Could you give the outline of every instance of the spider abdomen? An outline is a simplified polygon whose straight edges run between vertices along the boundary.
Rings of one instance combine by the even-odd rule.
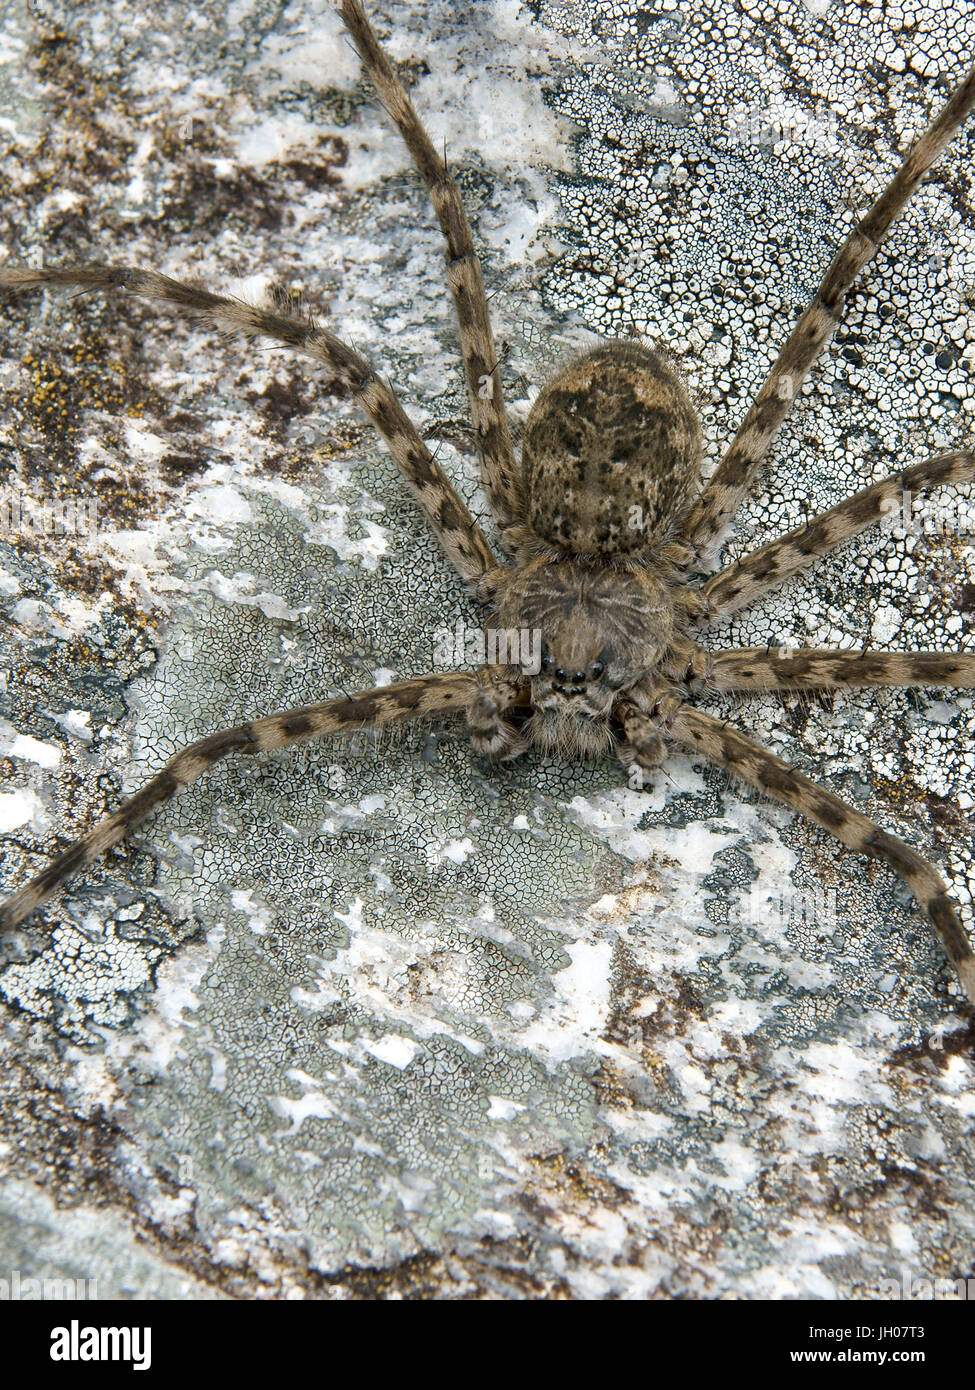
[[[658,354],[629,340],[606,344],[568,364],[541,390],[528,417],[521,460],[531,528],[542,541],[576,555],[633,554],[663,540],[696,492],[700,476],[701,436],[698,420],[681,379]]]

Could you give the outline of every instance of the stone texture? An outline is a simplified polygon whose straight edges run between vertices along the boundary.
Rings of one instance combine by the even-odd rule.
[[[534,756],[497,770],[449,731],[322,746],[222,768],[152,820],[143,839],[72,885],[37,926],[2,948],[4,1130],[0,1133],[0,1273],[97,1280],[100,1295],[295,1297],[872,1297],[907,1277],[962,1277],[973,1264],[973,1026],[923,921],[892,875],[688,759],[673,755],[650,793],[628,790],[616,765],[567,769]],[[430,669],[439,628],[477,620],[369,428],[309,365],[116,300],[25,295],[4,305],[0,343],[4,483],[36,498],[97,498],[97,527],[85,537],[4,535],[2,882],[16,883],[189,739],[257,714]],[[946,95],[939,69],[973,47],[961,4],[912,12],[912,27],[855,4],[684,8],[610,3],[386,3],[371,7],[436,141],[446,136],[480,245],[516,428],[544,377],[573,349],[634,330],[674,356],[700,412],[711,467],[839,238]],[[140,6],[6,7],[0,56],[1,240],[7,258],[141,263],[245,295],[296,293],[386,371],[474,509],[483,514],[437,232],[424,197],[324,3]],[[968,129],[893,233],[773,453],[771,472],[725,549],[733,557],[882,474],[971,437],[975,258]],[[710,704],[932,855],[972,921],[972,698],[883,690],[821,701],[772,698]],[[870,534],[714,634],[715,643],[971,647],[975,584],[971,502],[961,499],[947,529],[931,500],[908,535]]]

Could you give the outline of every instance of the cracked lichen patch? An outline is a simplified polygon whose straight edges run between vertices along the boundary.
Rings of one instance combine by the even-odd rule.
[[[560,180],[568,251],[544,272],[547,298],[603,333],[645,332],[672,350],[695,392],[716,461],[795,315],[813,292],[856,208],[863,210],[959,75],[958,58],[971,48],[970,15],[951,6],[890,14],[887,32],[853,4],[814,12],[799,3],[729,15],[719,6],[636,14],[631,5],[540,5],[540,19],[593,45],[591,69],[569,71],[549,96],[554,108],[579,123],[576,172]],[[850,298],[845,320],[772,450],[767,478],[746,507],[725,552],[732,559],[894,470],[970,437],[975,353],[970,212],[972,130],[966,128],[896,226]],[[720,701],[721,713],[750,729],[813,777],[824,775],[868,812],[923,845],[944,865],[971,929],[972,702],[965,692],[864,691],[836,697],[827,708],[789,696]],[[914,503],[910,528],[878,528],[709,634],[709,644],[970,649],[973,638],[965,600],[974,558],[970,487]],[[934,824],[929,792],[944,801]],[[882,931],[887,906],[868,914]]]
[[[387,1229],[407,1219],[414,1238],[427,1245],[480,1207],[505,1167],[494,1152],[493,1104],[512,1108],[506,1143],[585,1139],[592,1122],[590,1088],[576,1066],[546,1067],[551,1044],[543,1030],[537,1055],[518,1050],[520,1027],[546,1010],[553,979],[569,966],[573,927],[563,916],[573,895],[591,900],[597,870],[608,885],[611,856],[548,805],[543,791],[555,768],[492,776],[453,730],[434,740],[419,731],[371,748],[355,740],[244,762],[207,780],[154,819],[147,841],[165,859],[154,886],[226,935],[194,998],[193,1027],[170,1064],[163,1112],[155,1088],[146,1091],[141,1122],[158,1135],[153,1149],[224,1210],[242,1191],[262,1192],[284,1181],[320,1259],[334,1257],[351,1238],[372,1260],[397,1248]],[[168,633],[166,654],[137,690],[132,783],[140,781],[180,744],[255,713],[312,702],[352,681],[363,683],[381,650],[384,670],[406,676],[430,665],[430,632],[459,599],[453,579],[420,580],[437,570],[429,541],[384,555],[396,583],[355,563],[335,566],[328,552],[304,539],[318,524],[315,510],[296,518],[268,499],[256,498],[253,518],[226,551],[199,557],[185,579],[195,595]],[[224,578],[248,576],[247,588],[263,593],[274,583],[276,604],[233,603],[216,599],[215,562]],[[577,784],[593,783],[599,773],[580,770]],[[378,469],[355,479],[376,487]],[[583,1042],[563,1052],[583,1059]]]

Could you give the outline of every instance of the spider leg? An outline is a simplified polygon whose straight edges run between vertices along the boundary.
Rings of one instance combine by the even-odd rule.
[[[443,159],[437,154],[423,125],[386,56],[358,0],[339,0],[335,7],[346,26],[384,108],[395,123],[427,187],[446,241],[448,286],[454,299],[482,481],[488,500],[509,550],[521,534],[520,519],[523,514],[521,481],[516,467],[505,411],[500,375],[480,265],[459,193]],[[517,534],[512,538],[504,534],[513,527]]]
[[[746,496],[769,446],[798,395],[802,383],[840,322],[846,294],[863,267],[870,261],[893,222],[975,105],[975,68],[954,91],[946,105],[910,150],[897,173],[847,238],[827,270],[815,298],[800,317],[719,466],[681,524],[682,538],[700,557],[707,552]]]
[[[864,489],[790,533],[753,552],[711,577],[698,592],[705,602],[708,619],[717,619],[752,601],[820,557],[884,517],[895,516],[906,500],[942,485],[963,483],[975,479],[975,452],[964,450],[937,456]]]
[[[528,741],[503,715],[526,699],[527,682],[516,669],[497,667],[484,667],[477,672],[478,692],[468,709],[467,718],[472,744],[477,751],[488,756],[506,760],[519,756],[528,747]]]
[[[354,695],[257,719],[213,735],[183,749],[131,799],[57,857],[30,882],[6,900],[0,909],[0,931],[17,927],[69,877],[123,839],[135,826],[230,753],[258,754],[313,737],[351,732],[433,715],[464,714],[479,690],[475,673],[441,673],[382,687]]]
[[[905,881],[929,920],[950,961],[954,965],[968,999],[975,1005],[975,956],[940,874],[909,845],[888,833],[827,790],[821,788],[749,738],[699,710],[684,706],[668,721],[671,737],[725,768],[762,793],[771,796],[833,834],[848,847],[887,862]]]
[[[863,686],[946,686],[959,689],[975,688],[975,655],[929,651],[905,652],[856,652],[825,649],[804,649],[774,654],[765,648],[710,651],[707,655],[707,668],[704,678],[710,688],[720,691],[765,691],[779,689],[833,689]]]
[[[653,772],[658,768],[665,754],[670,719],[683,705],[683,698],[673,686],[662,684],[648,678],[626,692],[614,705],[613,713],[622,725],[625,738],[617,747],[617,756],[632,778],[636,769],[640,774],[638,786],[642,787],[642,774]]]
[[[326,364],[340,382],[350,389],[362,410],[380,433],[452,565],[464,579],[474,584],[499,567],[495,556],[473,517],[425,445],[391,388],[374,372],[368,361],[315,321],[282,312],[261,309],[170,278],[153,271],[93,264],[55,269],[12,268],[0,270],[0,288],[15,290],[76,285],[127,292],[194,316],[218,329],[269,338]]]

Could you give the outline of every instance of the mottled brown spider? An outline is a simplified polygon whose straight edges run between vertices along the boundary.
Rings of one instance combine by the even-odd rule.
[[[741,734],[695,707],[691,698],[704,692],[835,688],[889,684],[975,687],[975,656],[933,652],[703,650],[692,638],[695,626],[751,601],[893,510],[905,490],[914,495],[975,478],[975,451],[963,450],[931,459],[879,482],[702,582],[691,580],[756,479],[761,461],[813,364],[838,326],[847,291],[975,102],[975,71],[969,74],[908,154],[896,175],[842,244],[711,479],[702,488],[700,430],[686,391],[668,364],[637,342],[612,342],[567,365],[541,391],[527,420],[521,468],[515,463],[479,262],[455,183],[435,150],[357,0],[339,0],[337,7],[384,106],[398,127],[427,186],[446,241],[446,278],[455,303],[482,483],[509,562],[502,564],[391,391],[360,355],[317,323],[283,312],[266,311],[147,271],[98,265],[0,271],[0,284],[12,290],[59,285],[118,289],[197,316],[210,324],[286,344],[328,365],[378,429],[451,563],[490,610],[489,629],[542,632],[542,667],[533,674],[509,660],[473,671],[434,674],[242,724],[185,748],[133,798],[56,858],[0,908],[0,927],[15,928],[72,873],[106,851],[162,804],[229,753],[255,754],[304,739],[431,716],[465,716],[476,749],[509,758],[533,743],[573,759],[615,751],[636,778],[656,767],[669,743],[694,750],[828,830],[847,846],[890,863],[910,887],[954,965],[969,1000],[975,1004],[975,956],[939,874],[917,852]]]

